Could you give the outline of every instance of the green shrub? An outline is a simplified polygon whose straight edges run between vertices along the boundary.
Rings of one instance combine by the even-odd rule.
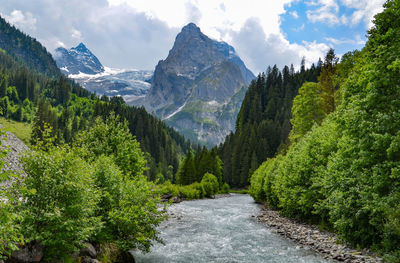
[[[172,184],[170,181],[167,181],[162,184],[158,185],[159,189],[161,195],[166,194],[170,194],[175,197],[178,196],[179,196],[180,192],[179,187],[180,186]]]
[[[22,223],[23,234],[27,242],[38,240],[45,246],[45,255],[47,259],[58,259],[79,249],[88,238],[99,228],[100,220],[94,216],[95,207],[99,200],[97,192],[93,186],[94,182],[91,170],[91,166],[74,153],[65,148],[51,148],[46,152],[38,151],[29,153],[23,160],[23,164],[26,175],[22,183],[28,191],[22,191],[23,199],[22,208],[24,217]]]
[[[226,194],[230,192],[230,186],[226,183],[224,183],[221,188],[219,192],[222,194]]]
[[[194,188],[193,185],[188,185],[184,186],[180,186],[179,188],[180,194],[184,199],[189,200],[200,199],[201,197],[201,192],[197,189]]]
[[[207,197],[211,197],[217,193],[219,188],[219,186],[218,179],[213,175],[209,173],[205,173],[201,181],[201,183],[203,186],[205,192],[205,196]]]

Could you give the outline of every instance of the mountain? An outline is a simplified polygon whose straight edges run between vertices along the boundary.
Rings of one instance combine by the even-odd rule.
[[[35,39],[27,35],[8,23],[0,16],[0,51],[10,56],[15,60],[21,63],[35,71],[51,77],[61,76],[60,72],[50,53]]]
[[[99,95],[116,96],[122,96],[126,103],[130,104],[134,101],[145,96],[150,88],[150,81],[154,72],[150,70],[120,69],[115,69],[103,66],[96,56],[81,42],[77,47],[68,50],[64,48],[60,47],[55,50],[55,58],[62,73],[73,79],[89,91]]]
[[[99,95],[116,96],[122,96],[127,104],[131,104],[134,101],[145,96],[150,88],[151,84],[149,82],[154,72],[150,70],[135,70],[115,69],[104,67],[104,72],[93,75],[80,73],[76,75],[69,75],[70,79],[71,77],[89,91]]]
[[[144,99],[136,101],[134,105],[143,105],[148,110],[182,133],[190,139],[213,145],[220,143],[230,131],[234,130],[236,117],[245,93],[246,88],[254,77],[253,73],[248,69],[236,53],[233,47],[224,42],[215,41],[203,34],[195,24],[189,22],[176,37],[175,42],[166,59],[159,62],[155,69],[150,90]]]
[[[62,47],[57,48],[55,51],[55,57],[57,64],[61,71],[63,73],[67,75],[84,73],[87,74],[96,74],[104,72],[104,68],[96,56],[81,42],[79,45],[75,47],[68,50]]]
[[[25,122],[32,124],[32,143],[41,138],[43,130],[46,124],[52,127],[52,133],[55,137],[55,143],[72,143],[79,131],[85,130],[93,124],[96,118],[101,117],[104,121],[112,112],[120,116],[122,120],[127,120],[131,133],[140,143],[140,147],[145,153],[148,168],[145,173],[150,179],[155,179],[158,174],[163,174],[164,178],[173,181],[173,175],[177,172],[180,158],[191,148],[191,143],[173,129],[154,116],[146,112],[145,108],[138,108],[126,105],[119,97],[110,98],[105,96],[100,98],[91,93],[61,73],[52,57],[40,43],[17,29],[4,22],[0,28],[0,35],[7,45],[2,45],[0,52],[0,114],[2,118]],[[121,77],[134,78],[135,73],[140,75],[135,78],[151,79],[151,74],[144,75],[135,71],[124,72],[113,72]],[[38,70],[42,64],[47,66],[39,72]],[[20,43],[20,46],[14,46],[8,43]],[[106,74],[109,69],[105,68],[103,74]],[[42,58],[42,60],[34,60],[33,58]],[[54,75],[45,75],[49,73],[54,72]]]

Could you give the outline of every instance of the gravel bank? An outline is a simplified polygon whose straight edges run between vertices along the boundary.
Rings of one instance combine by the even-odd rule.
[[[5,135],[1,136],[0,139],[2,143],[0,148],[2,149],[6,148],[8,151],[7,156],[3,159],[5,163],[2,170],[7,171],[14,171],[18,172],[23,175],[24,173],[20,161],[19,162],[21,155],[30,149],[19,139],[13,134],[9,132],[6,132]],[[0,187],[8,187],[11,182],[7,180],[6,182],[0,183]],[[1,124],[0,128],[2,128]]]
[[[297,243],[302,247],[308,248],[324,255],[325,258],[329,258],[344,262],[361,263],[375,263],[382,262],[382,259],[372,255],[366,251],[358,251],[346,245],[340,244],[337,237],[331,233],[320,231],[317,227],[300,223],[290,219],[280,216],[277,212],[264,207],[262,207],[261,214],[256,217],[260,222],[265,223],[270,229],[283,236],[292,240]]]

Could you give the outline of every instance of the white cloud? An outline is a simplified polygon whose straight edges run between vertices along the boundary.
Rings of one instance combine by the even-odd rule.
[[[317,61],[319,57],[323,57],[328,48],[326,44],[311,43],[291,44],[285,37],[280,28],[281,22],[280,15],[285,13],[285,7],[295,0],[270,1],[260,0],[250,0],[244,1],[230,0],[226,1],[218,0],[178,0],[170,1],[144,0],[108,0],[109,5],[113,7],[128,5],[137,12],[143,12],[150,18],[156,18],[168,24],[168,26],[180,28],[187,23],[194,21],[207,36],[219,40],[223,40],[233,45],[248,67],[256,73],[264,70],[270,64],[277,64],[281,66],[292,63],[299,66],[302,57],[306,56],[308,65]],[[295,19],[299,17],[297,12],[290,13]],[[300,31],[304,29],[303,23],[296,30]]]
[[[297,68],[298,67],[303,56],[306,58],[306,65],[309,66],[313,63],[317,62],[319,58],[323,58],[329,49],[329,46],[323,43],[311,42],[303,42],[302,45],[290,43],[281,33],[266,35],[257,19],[249,19],[241,29],[239,32],[234,32],[232,42],[237,49],[239,54],[247,63],[250,68],[256,73],[264,71],[268,65],[276,64],[280,68],[286,65],[294,64]]]
[[[82,35],[82,33],[78,30],[74,28],[71,31],[71,36],[74,40],[75,39],[79,41],[82,41],[83,40]]]
[[[307,3],[309,7],[318,7],[317,9],[307,10],[307,18],[312,22],[321,22],[326,23],[333,26],[338,24],[349,25],[354,26],[358,24],[363,21],[367,28],[371,28],[373,24],[372,21],[374,15],[383,10],[383,5],[386,0],[317,0],[313,0]],[[339,3],[347,8],[354,9],[353,13],[349,16],[343,15],[340,16],[340,7]]]
[[[16,26],[21,28],[25,28],[31,30],[35,30],[36,28],[36,18],[33,17],[32,13],[28,12],[25,12],[25,14],[20,10],[13,10],[10,15],[4,14],[3,15],[6,20],[10,23]]]
[[[373,25],[372,21],[375,14],[376,14],[382,11],[385,0],[341,0],[342,4],[349,8],[353,8],[357,10],[352,14],[351,19],[351,25],[355,25],[359,23],[361,20],[366,24],[368,28],[371,28]]]
[[[239,31],[246,21],[250,18],[258,18],[266,34],[275,33],[279,33],[280,29],[280,20],[279,15],[285,13],[285,6],[294,0],[267,1],[263,0],[250,0],[244,1],[230,0],[226,1],[218,0],[176,0],[170,1],[148,0],[108,0],[110,6],[119,6],[123,4],[127,4],[137,11],[146,13],[151,18],[155,17],[165,22],[171,27],[181,27],[190,21],[187,14],[187,6],[190,5],[192,10],[195,7],[201,14],[201,19],[199,19],[198,24],[204,33],[216,39],[222,39],[223,31],[230,30]]]
[[[361,36],[356,34],[355,39],[345,39],[347,38],[338,39],[326,37],[325,39],[326,41],[331,43],[335,45],[349,44],[356,45],[364,45],[365,43],[365,41],[361,39]]]
[[[314,10],[306,10],[307,18],[311,21],[315,23],[316,22],[323,22],[328,24],[333,25],[340,23],[340,20],[337,15],[339,11],[339,6],[336,2],[335,0],[320,0],[317,2],[309,2],[308,5],[313,6],[318,6],[320,7]]]
[[[256,73],[264,69],[269,64],[299,64],[302,56],[306,56],[307,62],[313,62],[323,55],[329,45],[315,42],[290,43],[281,28],[281,14],[285,13],[287,7],[299,0],[282,0],[276,1],[254,0],[239,1],[235,0],[173,0],[169,1],[151,0],[37,0],[33,1],[21,0],[5,0],[0,7],[0,12],[8,15],[4,17],[29,34],[39,39],[50,51],[61,45],[68,47],[74,46],[83,41],[106,66],[119,67],[154,68],[158,61],[166,57],[180,28],[189,22],[195,22],[206,35],[218,40],[223,40],[233,45],[244,61]],[[370,23],[372,16],[379,10],[382,0],[325,0],[305,0],[311,11],[306,12],[308,18],[315,23],[319,22],[350,25],[362,22]],[[340,15],[339,4],[356,9],[350,16]],[[300,31],[305,28],[299,21],[298,28],[292,29]],[[295,18],[300,15],[295,11],[288,14]]]
[[[291,12],[290,13],[290,14],[293,18],[298,19],[299,17],[298,13],[295,11]]]

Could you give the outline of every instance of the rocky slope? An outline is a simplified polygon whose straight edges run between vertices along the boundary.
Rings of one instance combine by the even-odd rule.
[[[247,86],[254,77],[253,73],[248,69],[232,47],[226,43],[213,40],[204,35],[195,24],[191,23],[183,28],[176,38],[175,42],[166,59],[159,62],[155,69],[150,90],[144,99],[136,101],[135,105],[144,105],[146,109],[159,117],[190,139],[194,139],[209,145],[214,145],[220,143],[230,131],[234,130],[235,120]]]
[[[8,152],[6,157],[3,159],[4,163],[2,170],[5,171],[18,172],[16,173],[24,174],[20,161],[20,157],[30,149],[18,138],[13,134],[9,132],[5,132],[5,134],[0,137],[1,143],[0,149],[7,149]],[[4,187],[8,187],[11,183],[11,181],[6,181],[4,182],[0,182],[0,188]],[[1,130],[2,128],[1,124],[0,126]]]

